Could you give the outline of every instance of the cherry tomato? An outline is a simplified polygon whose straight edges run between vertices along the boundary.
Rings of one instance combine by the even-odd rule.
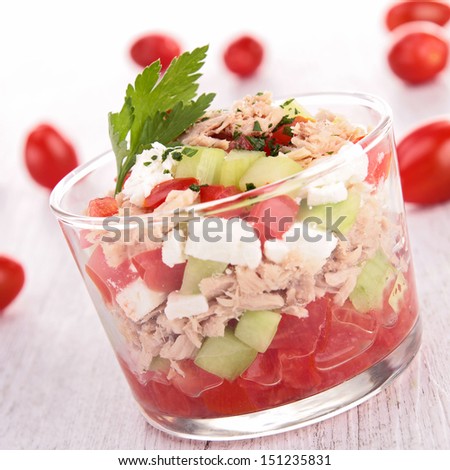
[[[200,199],[201,203],[213,201],[225,198],[234,195],[241,193],[236,187],[230,186],[226,187],[222,185],[210,185],[201,187],[200,192]]]
[[[224,55],[224,60],[227,67],[230,71],[241,77],[248,77],[254,74],[262,62],[264,54],[263,46],[258,40],[253,37],[245,35],[232,42],[226,49]]]
[[[131,47],[130,54],[133,60],[140,66],[145,67],[159,59],[161,62],[161,67],[163,71],[167,69],[173,59],[181,53],[181,48],[179,44],[175,39],[163,34],[149,34],[141,37],[136,40]]]
[[[422,204],[432,204],[446,201],[450,199],[450,118],[433,122],[417,128],[403,138],[397,146],[400,172],[403,191],[405,201]]]
[[[0,312],[8,306],[17,296],[20,292],[25,282],[25,275],[24,270],[18,262],[5,256],[0,256]]]
[[[272,349],[288,349],[297,351],[298,355],[303,356],[308,355],[314,352],[316,348],[322,331],[325,327],[327,311],[329,307],[330,299],[323,297],[307,304],[308,316],[301,318],[288,314],[283,314],[275,336],[269,348]]]
[[[162,249],[158,248],[138,254],[132,258],[132,261],[137,270],[139,275],[150,289],[161,292],[170,292],[181,288],[186,263],[173,265],[175,267],[170,267],[165,264],[162,259]]]
[[[388,54],[388,62],[393,72],[399,77],[405,81],[412,84],[420,84],[431,80],[437,76],[446,66],[448,58],[448,45],[445,39],[445,36],[439,33],[439,26],[434,26],[433,31],[429,30],[415,29],[415,25],[413,30],[408,27],[399,37],[393,45]]]
[[[97,198],[89,202],[88,209],[88,215],[91,217],[108,217],[118,213],[118,205],[116,200],[112,197],[105,197],[103,198]]]
[[[115,267],[111,267],[107,261],[102,247],[99,244],[92,253],[85,267],[86,272],[99,291],[105,303],[111,303],[117,294],[132,282],[138,279],[136,272],[131,270],[131,262],[127,259]]]
[[[450,7],[447,3],[438,1],[405,1],[394,4],[388,11],[386,15],[386,22],[387,28],[391,31],[405,23],[415,21],[429,21],[437,24],[443,26],[450,20]]]
[[[41,124],[31,131],[27,138],[25,146],[25,162],[28,170],[33,179],[41,185],[50,189],[54,188],[58,182],[78,165],[77,157],[74,148],[70,142],[53,127],[47,124]]]
[[[298,206],[294,200],[288,196],[277,196],[254,205],[251,210],[248,219],[252,224],[259,235],[260,240],[263,242],[269,239],[280,238],[293,224],[298,210]]]
[[[193,178],[176,178],[160,183],[153,188],[149,196],[148,195],[144,202],[144,207],[150,211],[152,211],[164,203],[169,193],[173,190],[180,190],[180,191],[188,189],[192,185],[198,185],[199,183],[197,179]]]

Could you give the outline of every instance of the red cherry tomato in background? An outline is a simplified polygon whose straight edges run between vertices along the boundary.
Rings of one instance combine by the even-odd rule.
[[[46,188],[53,189],[59,181],[78,165],[77,157],[73,146],[60,132],[50,125],[46,124],[41,124],[31,131],[27,138],[25,146],[25,163],[30,174],[35,181]]]
[[[432,122],[417,128],[403,138],[397,147],[402,186],[405,201],[422,204],[432,204],[450,200],[450,119]]]
[[[141,37],[136,40],[131,47],[130,54],[133,60],[140,66],[145,67],[149,65],[153,62],[159,59],[161,62],[161,66],[163,71],[167,69],[174,58],[180,55],[181,51],[181,48],[178,42],[174,39],[164,34],[149,34]]]
[[[20,292],[25,282],[25,275],[23,267],[16,261],[5,256],[0,256],[0,313],[15,299]]]
[[[443,26],[450,20],[450,6],[446,3],[438,1],[405,1],[394,4],[388,11],[386,15],[386,22],[387,28],[391,31],[405,23],[415,21],[429,21],[437,24]]]
[[[398,77],[411,84],[419,84],[432,80],[445,68],[448,58],[448,45],[441,28],[435,25],[425,27],[423,22],[416,23],[408,23],[391,48],[388,55],[388,62],[392,70]]]
[[[151,211],[155,209],[164,203],[169,193],[173,190],[187,190],[192,185],[199,185],[198,180],[194,178],[175,178],[158,184],[153,188],[149,196],[145,199],[144,204],[145,208]]]
[[[241,77],[248,77],[254,74],[262,62],[264,54],[264,50],[262,44],[256,39],[250,36],[242,36],[231,43],[226,49],[224,55],[224,60],[227,67],[230,71]]]

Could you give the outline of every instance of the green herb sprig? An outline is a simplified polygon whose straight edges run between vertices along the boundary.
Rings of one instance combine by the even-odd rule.
[[[117,172],[116,194],[121,191],[125,177],[135,163],[137,155],[157,142],[167,146],[200,118],[202,117],[214,98],[215,93],[203,94],[196,99],[198,87],[199,71],[203,65],[207,54],[208,46],[204,46],[185,53],[174,59],[165,74],[161,77],[161,64],[159,60],[146,67],[136,78],[134,85],[128,85],[123,106],[119,113],[109,113],[109,132],[113,150],[116,156]]]

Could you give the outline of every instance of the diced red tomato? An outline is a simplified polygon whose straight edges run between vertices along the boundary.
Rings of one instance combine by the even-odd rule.
[[[298,205],[293,199],[285,195],[277,196],[254,205],[250,211],[248,218],[248,222],[250,222],[258,233],[260,239],[263,244],[267,239],[280,238],[293,225],[298,209]]]
[[[127,259],[116,267],[109,266],[106,260],[102,247],[99,245],[93,252],[88,262],[85,267],[86,272],[97,287],[106,303],[111,303],[117,293],[129,284],[138,278],[137,274],[131,270],[131,262]]]
[[[214,201],[226,198],[241,193],[236,187],[232,186],[227,187],[220,185],[209,185],[201,187],[200,192],[200,199],[201,203]],[[226,209],[234,204],[234,202],[228,204],[226,203],[215,206],[212,210],[214,217],[228,218],[240,217],[247,213],[247,208],[242,208],[220,211],[218,209]]]
[[[205,405],[210,411],[222,416],[234,415],[238,414],[249,413],[257,410],[256,406],[249,397],[248,391],[245,388],[241,387],[238,380],[231,382],[225,380],[220,386],[204,392],[201,396]]]
[[[169,193],[173,190],[177,190],[181,191],[186,190],[192,185],[199,185],[198,180],[194,178],[176,178],[160,183],[153,188],[149,196],[145,199],[144,203],[144,207],[150,211],[152,211],[164,203]]]
[[[315,357],[315,362],[318,369],[330,369],[338,366],[358,356],[368,349],[374,342],[376,335],[376,331],[367,331],[356,324],[338,321],[337,319],[332,319],[327,340],[321,350],[316,352]]]
[[[389,174],[393,150],[390,141],[386,139],[384,139],[367,152],[369,162],[368,165],[368,174],[366,180],[367,183],[376,185],[380,182],[386,180]]]
[[[313,355],[308,355],[302,356],[295,350],[283,349],[278,352],[280,362],[282,371],[282,379],[283,383],[295,389],[300,389],[308,392],[308,394],[313,394],[319,390],[321,382],[321,377],[314,365]]]
[[[102,198],[97,198],[90,201],[88,207],[88,215],[91,217],[109,217],[114,215],[118,213],[118,204],[115,198],[111,197],[106,197]]]
[[[189,418],[193,416],[192,403],[188,397],[171,385],[166,385],[156,382],[149,382],[153,390],[153,398],[157,408],[161,411],[170,415],[176,416],[189,417]]]
[[[192,397],[198,397],[205,391],[219,386],[223,383],[223,379],[204,370],[196,366],[192,360],[184,360],[179,362],[179,366],[185,375],[184,377],[178,374],[171,380],[173,386],[186,395]]]
[[[271,386],[275,385],[281,381],[281,371],[277,350],[268,350],[263,354],[259,354],[252,364],[242,375],[242,379],[257,383],[258,384],[266,386]]]
[[[300,318],[287,314],[283,314],[275,336],[270,346],[270,349],[288,349],[297,351],[298,355],[309,355],[315,351],[322,331],[325,327],[327,314],[330,302],[329,298],[323,297],[307,305],[308,313],[308,317]]]
[[[170,267],[165,264],[162,259],[162,248],[147,251],[139,254],[133,257],[132,261],[140,276],[149,288],[156,291],[165,292],[169,292],[180,289],[186,265],[186,263],[173,265],[175,267]]]
[[[25,273],[21,264],[11,258],[4,256],[0,256],[0,313],[15,299],[22,289],[25,281]]]
[[[274,131],[271,136],[275,143],[281,145],[286,145],[290,144],[292,137],[292,128],[298,123],[303,122],[307,122],[308,120],[307,118],[300,116],[294,118],[293,123],[283,125]]]

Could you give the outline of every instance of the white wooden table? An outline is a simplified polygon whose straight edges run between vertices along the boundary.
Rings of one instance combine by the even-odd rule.
[[[183,19],[192,20],[207,2],[187,2],[150,7],[151,2],[133,2],[126,10],[122,3],[74,5],[43,1],[24,5],[10,3],[0,19],[0,49],[2,104],[0,111],[0,252],[8,253],[23,261],[27,272],[27,286],[20,297],[0,319],[0,449],[428,449],[450,449],[450,203],[425,209],[408,207],[408,220],[415,263],[422,317],[425,328],[422,349],[409,368],[387,390],[351,411],[310,427],[272,437],[230,443],[178,440],[147,426],[135,406],[61,233],[48,207],[48,194],[29,179],[22,164],[22,144],[28,128],[45,118],[57,124],[75,141],[81,160],[85,161],[108,148],[106,113],[119,108],[125,86],[137,71],[126,57],[126,46],[135,34],[155,28],[174,32],[188,48],[209,42],[212,56],[205,70],[202,88],[219,92],[218,105],[224,105],[246,93],[270,88],[277,96],[316,90],[359,90],[380,94],[393,106],[398,137],[419,120],[450,110],[449,74],[427,86],[411,90],[395,79],[385,65],[383,48],[388,36],[380,23],[386,2],[323,1],[284,2],[283,12],[293,7],[285,29],[273,23],[287,21],[281,10],[269,12],[259,7],[257,20],[250,21],[251,5],[231,1],[226,11],[199,27],[191,26],[188,34],[178,29]],[[267,64],[258,77],[240,84],[223,70],[219,54],[226,40],[243,30],[259,34],[268,44]]]

